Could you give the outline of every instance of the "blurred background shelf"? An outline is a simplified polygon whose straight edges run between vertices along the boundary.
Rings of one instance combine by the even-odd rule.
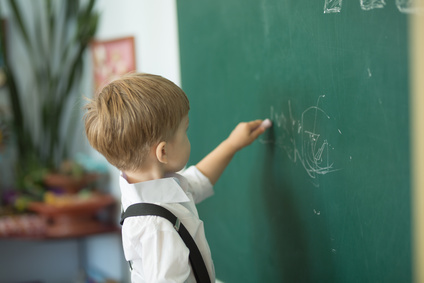
[[[0,217],[0,239],[4,238],[49,239],[80,237],[99,234],[116,232],[120,231],[119,227],[114,223],[116,212],[116,201],[111,195],[95,193],[82,199],[74,195],[64,196],[48,202],[33,202],[29,204],[28,209],[34,213],[23,214],[6,216]]]

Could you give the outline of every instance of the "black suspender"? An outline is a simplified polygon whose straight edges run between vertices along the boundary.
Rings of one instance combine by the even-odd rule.
[[[128,207],[126,211],[122,213],[121,218],[121,225],[123,225],[125,218],[135,216],[159,216],[168,219],[174,226],[174,227],[179,234],[190,251],[189,258],[197,283],[211,283],[210,278],[204,262],[199,250],[195,242],[185,227],[180,221],[173,213],[161,206],[149,203],[138,203],[132,205]]]

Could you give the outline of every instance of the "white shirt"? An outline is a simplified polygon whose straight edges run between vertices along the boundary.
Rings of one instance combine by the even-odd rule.
[[[131,279],[133,283],[186,282],[196,282],[194,275],[189,262],[189,250],[171,223],[166,219],[156,216],[144,216],[140,217],[126,217],[122,230],[123,247],[126,260],[132,263]],[[122,197],[121,201],[124,211],[130,204],[145,202],[158,204],[169,210],[177,216],[187,229],[195,241],[201,253],[212,282],[215,282],[215,273],[210,250],[205,235],[203,223],[199,218],[195,204],[213,195],[213,188],[210,182],[195,166],[191,166],[180,174],[175,174],[166,178],[133,184],[129,184],[124,176],[120,176],[120,186]]]

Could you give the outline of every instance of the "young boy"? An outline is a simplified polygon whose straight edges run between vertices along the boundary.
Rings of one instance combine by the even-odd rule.
[[[203,258],[212,282],[215,282],[215,273],[210,251],[205,235],[203,223],[199,218],[195,204],[212,195],[214,185],[236,152],[253,142],[266,129],[260,126],[261,120],[239,124],[226,140],[196,165],[176,174],[185,167],[190,155],[190,143],[187,137],[189,102],[184,92],[172,82],[162,77],[150,74],[139,74],[135,73],[124,76],[104,87],[102,91],[86,105],[85,123],[86,133],[90,144],[112,164],[121,170],[120,185],[122,196],[122,205],[124,210],[134,203],[155,203],[169,210],[180,219],[195,241]],[[131,276],[132,282],[196,282],[189,261],[189,250],[171,223],[166,219],[156,216],[127,217],[122,228],[122,240],[126,259],[131,262],[132,269]]]

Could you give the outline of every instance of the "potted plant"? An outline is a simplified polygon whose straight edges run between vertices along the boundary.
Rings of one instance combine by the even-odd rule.
[[[17,155],[16,160],[16,174],[17,186],[21,193],[31,199],[41,200],[46,189],[46,173],[61,173],[60,168],[72,159],[70,155],[71,146],[74,141],[74,134],[79,117],[79,107],[75,106],[83,76],[83,67],[85,52],[96,31],[99,17],[94,8],[95,0],[81,1],[26,1],[24,5],[30,5],[33,16],[24,18],[23,1],[8,0],[7,5],[10,11],[8,26],[17,32],[21,47],[18,65],[10,53],[18,48],[9,45],[9,51],[5,59],[5,72],[13,119],[12,123]],[[73,177],[74,181],[81,177],[82,170],[74,176],[70,170],[67,175]],[[25,77],[20,76],[25,72]]]

